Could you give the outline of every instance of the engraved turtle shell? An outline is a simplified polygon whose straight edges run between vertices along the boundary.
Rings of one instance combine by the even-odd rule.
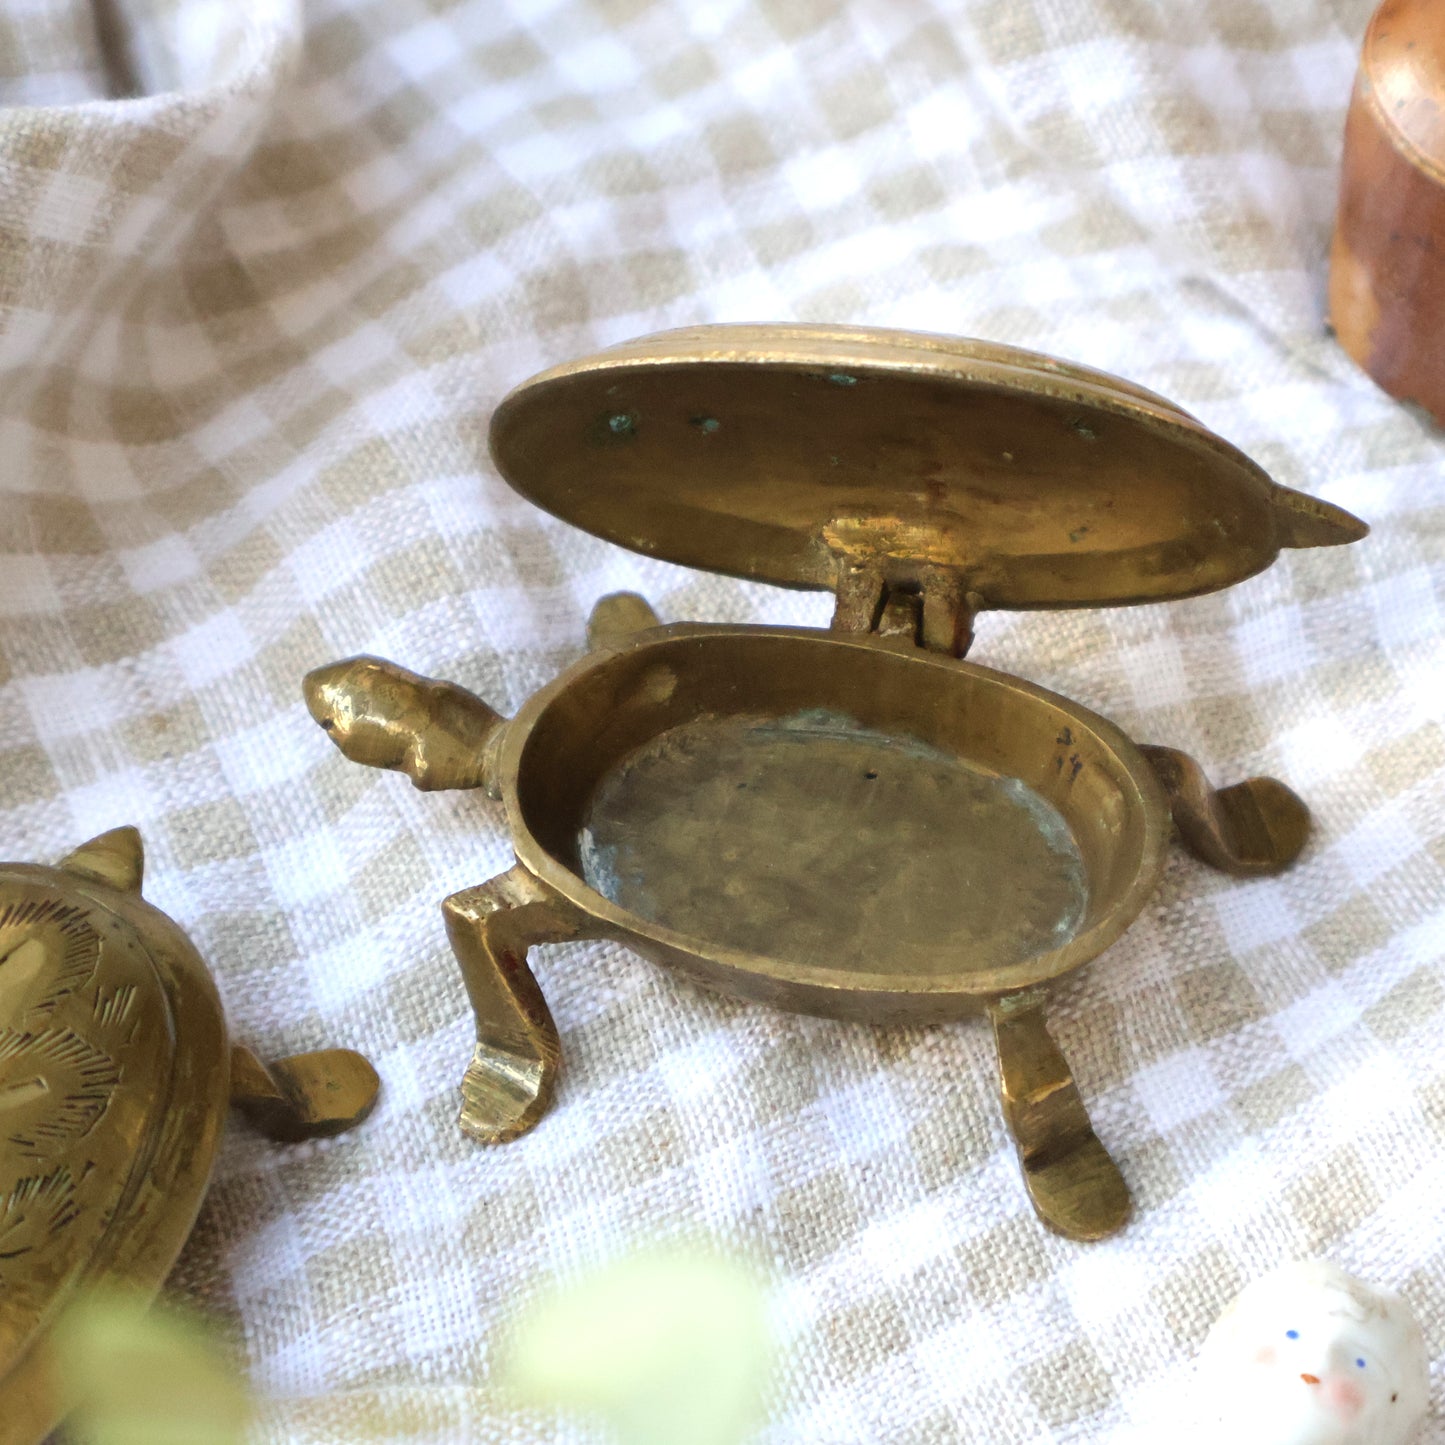
[[[43,1338],[75,1292],[99,1277],[150,1293],[159,1288],[195,1221],[224,1121],[228,1086],[226,1032],[218,995],[203,964],[180,929],[140,897],[141,844],[134,829],[121,829],[85,844],[57,867],[0,863],[0,1402],[0,1441],[23,1440],[48,1427],[48,1400],[40,1386]]]

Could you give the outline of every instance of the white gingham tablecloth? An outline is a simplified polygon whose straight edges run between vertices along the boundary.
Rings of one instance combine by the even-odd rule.
[[[1425,1324],[1439,1388],[1445,1331],[1445,434],[1377,392],[1327,337],[1322,298],[1343,120],[1369,0],[115,0],[10,0],[0,27],[0,857],[52,859],[106,827],[136,823],[149,845],[148,896],[187,927],[220,978],[235,1031],[265,1053],[344,1043],[370,1052],[386,1082],[375,1119],[331,1146],[283,1150],[231,1129],[208,1203],[171,1285],[234,1329],[277,1442],[354,1441],[370,1419],[396,1442],[594,1439],[497,1397],[493,1363],[509,1314],[533,1290],[647,1240],[704,1237],[767,1267],[784,1347],[765,1443],[1161,1440],[1207,1325],[1243,1282],[1289,1256],[1321,1254],[1405,1293]],[[506,389],[542,366],[669,324],[791,318],[913,327],[1012,341],[1115,371],[1178,400],[1288,483],[1345,505],[1375,527],[1362,545],[1294,554],[1227,594],[1134,610],[985,616],[973,655],[1079,699],[1141,738],[1186,748],[1220,781],[1274,772],[1307,796],[1319,829],[1301,864],[1278,880],[1232,882],[1175,851],[1159,894],[1120,944],[1058,991],[1053,1026],[1139,1206],[1124,1234],[1089,1248],[1051,1237],[1031,1217],[997,1108],[986,1027],[878,1031],[779,1015],[705,996],[613,945],[541,949],[537,968],[567,1049],[556,1109],[533,1134],[500,1150],[471,1146],[453,1124],[471,1025],[436,904],[510,861],[500,809],[477,794],[426,795],[339,757],[304,712],[301,674],[336,655],[375,651],[514,707],[578,654],[593,599],[637,587],[670,618],[826,621],[829,600],[693,574],[620,551],[538,513],[502,485],[484,455],[486,418]]]

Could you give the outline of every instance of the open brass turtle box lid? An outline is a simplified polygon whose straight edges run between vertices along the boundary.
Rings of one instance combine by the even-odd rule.
[[[491,450],[499,469],[517,491],[548,511],[609,541],[680,564],[790,586],[833,588],[860,566],[879,570],[894,584],[951,575],[985,607],[1003,608],[1102,606],[1183,598],[1234,584],[1267,567],[1283,548],[1348,542],[1365,534],[1360,523],[1339,509],[1274,484],[1258,466],[1170,402],[1109,375],[1010,347],[858,328],[715,326],[646,338],[543,373],[512,392],[492,418]]]
[[[529,943],[606,936],[732,995],[824,1015],[887,1024],[990,1014],[998,1044],[1004,1105],[1034,1206],[1049,1225],[1074,1238],[1100,1238],[1125,1222],[1129,1193],[1097,1137],[1042,1015],[1043,986],[1102,952],[1138,914],[1156,887],[1172,822],[1198,856],[1233,873],[1273,872],[1295,859],[1309,831],[1306,808],[1281,782],[1257,778],[1216,791],[1184,754],[1139,745],[1081,705],[964,658],[979,610],[1111,605],[1191,596],[1233,584],[1271,564],[1281,548],[1347,543],[1366,532],[1348,513],[1285,488],[1169,401],[1102,373],[990,343],[857,328],[703,327],[643,339],[549,371],[521,385],[496,409],[490,439],[496,466],[522,496],[594,534],[675,563],[838,594],[831,629],[660,623],[641,597],[604,597],[592,615],[589,653],[506,721],[466,691],[360,656],[309,675],[308,706],[348,757],[407,772],[419,788],[488,786],[505,800],[517,866],[443,906],[478,1018],[478,1044],[463,1081],[463,1129],[494,1142],[530,1129],[549,1104],[561,1046],[525,956]]]

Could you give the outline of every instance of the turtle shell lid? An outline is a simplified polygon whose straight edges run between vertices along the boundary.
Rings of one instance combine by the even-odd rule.
[[[1281,548],[1342,544],[1365,536],[1367,528],[1346,511],[1275,484],[1261,468],[1175,405],[1114,376],[1027,351],[986,342],[877,329],[782,325],[698,327],[646,337],[544,372],[519,386],[498,406],[489,432],[493,460],[512,487],[535,504],[601,538],[674,563],[793,587],[834,588],[846,567],[876,566],[895,579],[920,566],[955,573],[982,607],[1022,609],[1112,605],[1183,598],[1229,586],[1269,566]]]

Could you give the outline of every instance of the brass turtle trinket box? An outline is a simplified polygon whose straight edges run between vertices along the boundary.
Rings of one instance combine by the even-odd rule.
[[[54,867],[0,862],[0,1445],[34,1445],[55,1427],[63,1408],[50,1373],[47,1339],[66,1307],[92,1286],[120,1287],[147,1298],[157,1293],[193,1226],[210,1173],[229,1102],[273,1139],[296,1140],[336,1134],[367,1116],[378,1093],[378,1076],[363,1056],[344,1049],[294,1056],[265,1065],[247,1048],[230,1044],[216,986],[190,941],[168,917],[141,898],[143,851],[137,830],[123,827],[90,840]]]
[[[1047,984],[1102,953],[1143,909],[1159,880],[1172,820],[1187,846],[1212,865],[1239,874],[1274,872],[1296,858],[1309,830],[1306,808],[1282,783],[1259,777],[1216,791],[1184,754],[1139,745],[1078,703],[965,658],[979,611],[1119,605],[1181,598],[1229,586],[1267,567],[1283,548],[1349,543],[1367,530],[1346,512],[1275,484],[1259,467],[1169,402],[1111,376],[1010,347],[901,332],[801,326],[715,326],[655,335],[543,373],[514,390],[495,411],[489,439],[496,468],[523,497],[594,534],[648,555],[740,577],[836,592],[832,627],[664,624],[632,593],[603,598],[589,623],[590,652],[506,720],[464,689],[364,656],[316,669],[304,683],[309,710],[348,758],[406,772],[420,789],[484,787],[504,799],[516,861],[507,873],[444,900],[445,923],[477,1017],[477,1044],[462,1081],[461,1127],[478,1141],[503,1142],[532,1127],[548,1107],[560,1058],[558,1035],[526,957],[530,944],[588,938],[618,939],[697,982],[744,999],[846,1020],[909,1025],[987,1013],[997,1041],[1003,1103],[1033,1205],[1046,1223],[1074,1239],[1102,1238],[1125,1222],[1129,1191],[1098,1137],[1043,1016]]]

